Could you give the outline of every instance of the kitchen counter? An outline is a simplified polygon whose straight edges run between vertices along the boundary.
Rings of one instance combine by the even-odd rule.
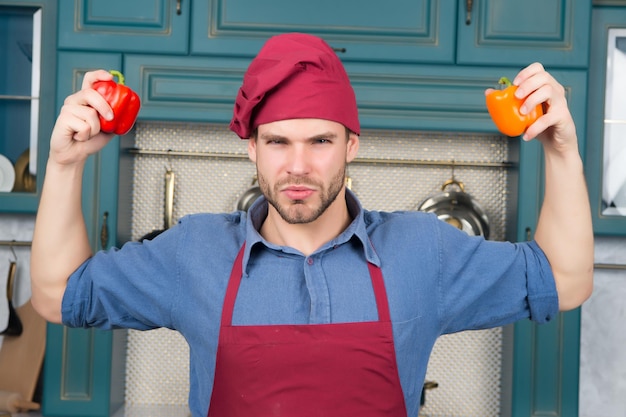
[[[175,405],[146,405],[144,404],[138,405],[127,404],[120,409],[111,417],[190,417],[191,415],[187,406]]]

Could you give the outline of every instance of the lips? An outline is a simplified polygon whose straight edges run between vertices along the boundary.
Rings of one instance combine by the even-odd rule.
[[[311,196],[315,191],[310,188],[299,186],[291,186],[284,189],[283,193],[288,199],[293,200],[304,200]]]

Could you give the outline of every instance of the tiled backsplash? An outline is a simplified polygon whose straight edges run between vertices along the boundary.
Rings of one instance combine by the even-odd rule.
[[[480,202],[490,218],[491,239],[504,240],[510,192],[509,185],[509,168],[497,165],[509,159],[509,139],[494,135],[412,132],[364,131],[361,136],[359,158],[371,160],[351,164],[347,172],[352,179],[352,188],[366,208],[381,210],[415,210],[424,199],[441,191],[442,184],[453,176],[465,184],[465,190]],[[167,155],[141,154],[134,156],[132,211],[132,239],[136,240],[151,230],[163,228],[164,208],[164,175],[167,167],[176,173],[174,208],[175,220],[188,213],[233,211],[238,199],[250,185],[255,171],[254,166],[246,157],[246,142],[239,139],[225,126],[171,123],[140,123],[137,128],[134,146],[145,151],[191,151],[199,153],[236,154],[244,157],[236,158]],[[428,392],[424,413],[428,415],[471,417],[499,417],[503,382],[503,332],[501,328],[467,332],[442,337],[435,345],[426,379],[438,382],[439,387]],[[160,329],[147,332],[130,331],[128,344],[126,401],[128,406],[157,404],[186,405],[188,390],[188,348],[184,340],[176,331]],[[475,166],[430,165],[437,161],[475,162]],[[408,162],[400,164],[380,162],[385,159],[399,159]],[[496,163],[486,167],[481,163]]]

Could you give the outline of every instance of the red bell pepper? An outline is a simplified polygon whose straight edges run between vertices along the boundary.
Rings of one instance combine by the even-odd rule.
[[[92,88],[102,95],[111,106],[114,116],[112,120],[105,120],[101,115],[99,118],[102,132],[109,133],[114,133],[118,135],[123,135],[129,132],[135,123],[140,107],[140,98],[136,93],[124,84],[124,77],[120,71],[111,70],[110,73],[117,77],[118,81],[111,80],[109,81],[99,81],[93,84]]]
[[[532,111],[526,114],[520,114],[520,108],[524,101],[515,97],[515,93],[517,86],[512,85],[508,78],[503,77],[498,82],[505,88],[492,92],[486,96],[486,105],[489,113],[493,121],[500,132],[508,136],[514,137],[519,136],[525,132],[527,128],[543,115],[543,109],[541,104],[536,106]]]

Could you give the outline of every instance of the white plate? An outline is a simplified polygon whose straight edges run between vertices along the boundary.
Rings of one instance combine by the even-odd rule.
[[[14,185],[15,179],[15,171],[13,166],[9,159],[2,155],[0,155],[0,192],[8,192],[12,191]]]

